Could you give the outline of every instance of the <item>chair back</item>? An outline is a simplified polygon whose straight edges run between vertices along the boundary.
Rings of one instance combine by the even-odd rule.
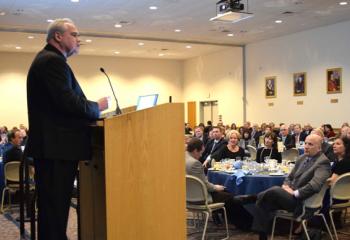
[[[20,165],[20,161],[13,161],[6,163],[4,167],[4,172],[5,184],[6,186],[7,181],[18,182],[20,181],[19,173]]]
[[[295,157],[296,159],[299,155],[299,153],[298,149],[294,148],[292,148],[287,150],[286,150],[282,152],[282,159],[285,160],[291,161],[295,161]]]
[[[255,147],[250,145],[247,145],[247,149],[250,154],[251,158],[251,159],[255,160],[256,158],[257,151]]]
[[[187,203],[194,204],[203,204],[207,205],[208,203],[208,193],[207,188],[203,182],[203,181],[196,177],[191,175],[186,175],[186,199]]]
[[[350,200],[350,173],[346,173],[341,175],[340,175],[333,185],[331,186],[330,193],[331,199],[346,200]]]
[[[323,200],[325,193],[328,188],[328,185],[325,183],[324,183],[321,189],[318,193],[316,193],[310,197],[305,200],[304,202],[304,206],[307,208],[315,209],[323,207],[322,206]]]

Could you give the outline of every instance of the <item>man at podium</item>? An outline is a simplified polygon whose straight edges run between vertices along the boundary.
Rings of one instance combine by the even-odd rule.
[[[27,81],[27,99],[29,127],[30,131],[26,149],[29,156],[34,158],[36,187],[38,194],[38,240],[67,240],[66,230],[73,186],[77,171],[78,161],[90,159],[90,136],[88,124],[99,118],[100,112],[108,108],[108,102],[106,96],[95,102],[87,100],[70,67],[66,62],[68,57],[78,53],[80,43],[78,30],[70,19],[57,19],[49,25],[47,36],[47,44],[44,49],[37,54],[29,70]]]

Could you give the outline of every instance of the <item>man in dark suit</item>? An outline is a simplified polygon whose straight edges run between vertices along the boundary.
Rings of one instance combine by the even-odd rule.
[[[36,187],[38,195],[38,240],[66,240],[66,229],[73,185],[79,160],[90,160],[90,134],[88,125],[99,117],[99,113],[108,107],[108,102],[106,97],[95,102],[87,100],[72,71],[66,61],[69,56],[78,53],[80,43],[78,30],[70,19],[58,19],[50,24],[47,36],[47,44],[44,49],[37,54],[29,70],[27,81],[27,97],[29,128],[29,136],[26,149],[29,157],[33,157],[36,174]]]
[[[322,140],[320,136],[312,134],[305,139],[305,154],[297,159],[295,166],[281,187],[277,186],[271,188],[259,194],[256,204],[257,208],[253,224],[253,230],[258,231],[260,240],[267,240],[267,234],[270,229],[270,224],[275,210],[286,210],[290,212],[295,212],[304,200],[319,192],[329,176],[330,176],[330,161],[321,151],[321,146]]]
[[[21,145],[23,138],[21,133],[20,130],[16,129],[13,130],[8,133],[8,138],[9,142],[6,149],[3,154],[3,163],[5,164],[12,161],[21,161],[22,157],[23,154],[21,149]]]
[[[208,141],[208,135],[206,134],[204,134],[203,129],[201,126],[197,126],[196,128],[195,126],[194,133],[194,137],[198,138],[199,139],[203,142],[204,146]]]
[[[227,145],[227,141],[224,138],[223,133],[223,129],[219,128],[221,127],[214,126],[212,130],[213,139],[209,140],[205,146],[205,149],[200,160],[203,164],[204,166],[208,167],[211,159],[211,155],[213,154],[221,148],[222,146]]]
[[[293,136],[295,140],[296,145],[297,144],[300,144],[300,142],[304,142],[307,136],[303,131],[302,133],[302,129],[300,124],[295,124],[294,128],[294,132]]]
[[[288,133],[288,129],[286,125],[284,125],[284,124],[280,126],[280,138],[284,145],[287,150],[291,148],[295,148],[296,147],[295,143],[295,139],[292,135]]]

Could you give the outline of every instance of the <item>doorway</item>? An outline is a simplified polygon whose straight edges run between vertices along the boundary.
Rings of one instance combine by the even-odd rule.
[[[218,101],[216,100],[212,101],[208,101],[200,102],[200,122],[204,123],[205,125],[207,122],[208,121],[212,121],[213,125],[217,125],[218,121],[219,121],[218,108]]]

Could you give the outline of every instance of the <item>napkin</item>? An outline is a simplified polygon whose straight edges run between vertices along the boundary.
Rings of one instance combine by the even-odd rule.
[[[236,169],[241,169],[243,164],[243,162],[239,160],[240,161],[236,161],[233,163],[233,167]]]

